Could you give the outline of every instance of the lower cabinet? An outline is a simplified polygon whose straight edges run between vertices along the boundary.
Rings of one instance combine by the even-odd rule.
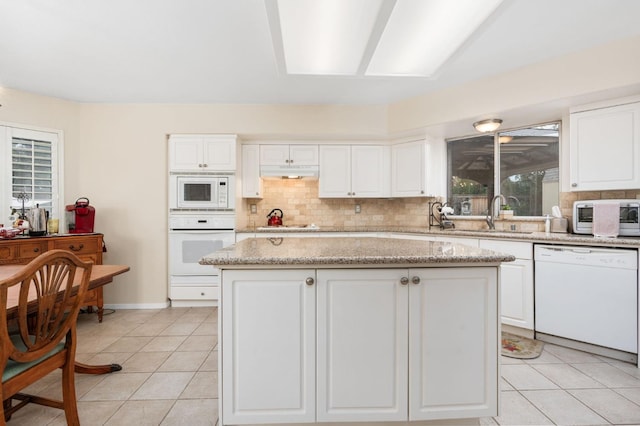
[[[534,330],[534,283],[533,260],[533,244],[528,242],[516,242],[496,240],[480,240],[478,247],[513,255],[517,258],[514,262],[503,263],[500,267],[501,309],[502,323],[508,325],[530,330]]]
[[[222,275],[221,336],[221,425],[277,423],[410,421],[497,416],[498,380],[498,301],[496,267],[466,267],[461,268],[248,270],[225,270]]]

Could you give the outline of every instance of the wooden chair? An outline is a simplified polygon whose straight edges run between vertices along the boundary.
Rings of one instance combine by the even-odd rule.
[[[76,346],[76,326],[78,314],[88,287],[92,264],[83,262],[72,253],[64,250],[52,250],[40,255],[12,277],[0,282],[0,369],[2,373],[2,391],[3,411],[0,417],[0,425],[4,425],[14,412],[31,402],[65,410],[67,425],[79,425],[74,378],[74,369]],[[19,393],[26,387],[57,369],[62,368],[62,401]],[[14,307],[16,294],[18,298],[17,315]],[[19,401],[14,407],[12,400]]]

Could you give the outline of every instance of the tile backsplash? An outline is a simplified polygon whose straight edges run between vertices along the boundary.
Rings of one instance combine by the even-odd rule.
[[[283,210],[283,224],[290,226],[301,226],[313,224],[323,227],[368,227],[393,227],[428,228],[428,203],[434,199],[428,198],[362,199],[358,198],[330,199],[318,198],[318,180],[288,180],[264,180],[264,199],[243,199],[246,216],[238,222],[239,227],[267,226],[267,215],[275,208]],[[636,199],[640,194],[640,190],[565,192],[560,194],[560,206],[563,216],[572,221],[572,209],[574,201],[598,199]],[[540,221],[534,220],[520,226],[532,230],[544,230],[544,222],[541,217]],[[480,219],[477,224],[467,221],[459,224],[461,228],[481,228],[487,225]],[[250,214],[252,204],[256,204],[256,214]],[[360,213],[356,213],[356,205],[360,205]]]
[[[323,227],[364,227],[397,226],[428,227],[428,198],[366,199],[355,198],[329,199],[318,197],[318,180],[288,180],[267,180],[263,181],[264,199],[244,199],[246,213],[245,226],[249,227],[258,226],[267,226],[267,215],[275,208],[281,209],[283,213],[283,225],[298,226],[314,224]],[[252,204],[256,205],[256,213],[251,215],[250,208]],[[360,205],[360,213],[355,213],[356,205]]]

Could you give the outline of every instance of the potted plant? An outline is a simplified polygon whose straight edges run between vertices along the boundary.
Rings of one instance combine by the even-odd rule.
[[[501,205],[499,213],[499,218],[505,220],[505,219],[509,219],[513,217],[514,213],[510,205],[506,204],[502,205]]]

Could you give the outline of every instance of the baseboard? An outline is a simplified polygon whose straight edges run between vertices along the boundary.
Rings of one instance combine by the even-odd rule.
[[[535,337],[538,340],[590,353],[603,356],[638,365],[638,355],[631,353],[587,343],[551,335],[539,332],[536,332]]]
[[[150,304],[146,303],[140,304],[105,304],[104,307],[106,309],[112,309],[116,310],[120,309],[124,310],[143,309],[163,309],[169,307],[170,305],[169,301],[161,303],[154,303]]]

